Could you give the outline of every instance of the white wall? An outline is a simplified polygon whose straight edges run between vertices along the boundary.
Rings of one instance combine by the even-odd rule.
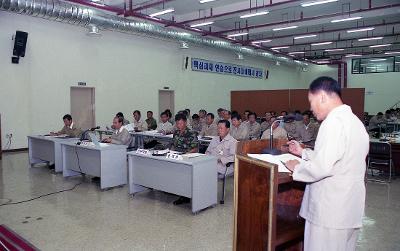
[[[135,108],[142,111],[153,110],[158,115],[158,90],[166,86],[175,91],[175,110],[187,107],[197,111],[201,108],[214,112],[219,107],[230,107],[230,90],[303,88],[305,83],[299,80],[301,74],[298,68],[281,65],[277,66],[264,60],[245,57],[244,61],[235,61],[233,53],[209,48],[192,47],[188,50],[179,50],[177,43],[149,38],[113,32],[102,32],[103,36],[99,38],[88,37],[84,28],[10,13],[0,12],[0,73],[1,77],[0,94],[0,112],[2,116],[3,147],[5,146],[5,133],[13,133],[14,139],[12,148],[26,147],[26,135],[43,133],[61,128],[63,115],[70,112],[70,86],[76,86],[78,81],[83,81],[96,89],[96,124],[102,126],[110,124],[115,113],[121,111],[131,120],[131,113]],[[182,65],[184,55],[219,61],[265,68],[270,70],[270,79],[262,80],[207,73],[184,71]],[[13,42],[11,38],[17,29],[29,33],[25,59],[21,57],[19,65],[11,64]]]

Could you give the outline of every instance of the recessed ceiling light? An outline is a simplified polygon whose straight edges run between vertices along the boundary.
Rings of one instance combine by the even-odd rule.
[[[257,40],[252,42],[253,44],[268,43],[272,41],[273,40]]]
[[[315,46],[326,45],[332,44],[334,42],[321,42],[319,43],[312,43],[311,46]]]
[[[227,35],[227,37],[231,38],[239,36],[247,35],[249,33],[247,32],[241,32],[243,33],[239,33]]]
[[[191,25],[189,26],[193,28],[195,27],[198,27],[210,25],[214,23],[215,22],[211,21],[209,22],[200,23]]]
[[[368,47],[373,48],[384,47],[390,46],[393,44],[382,44],[378,45],[372,45]]]
[[[363,41],[378,40],[383,39],[383,37],[369,37],[371,38],[366,38],[358,39],[358,41]]]
[[[400,51],[396,51],[398,52],[394,51],[392,52],[385,52],[384,54],[388,55],[399,54],[400,54]]]
[[[269,11],[264,11],[260,12],[247,14],[240,16],[241,19],[253,17],[258,16],[265,15],[269,13]]]
[[[269,48],[272,50],[276,50],[285,49],[289,48],[289,46],[284,46],[280,47],[275,47]]]
[[[367,27],[369,28],[365,28],[355,29],[347,30],[347,33],[353,33],[357,32],[370,31],[376,29],[373,27]]]
[[[299,39],[308,38],[317,37],[317,35],[313,34],[312,35],[308,35],[298,36],[294,37],[295,40]]]
[[[332,20],[331,23],[343,22],[348,21],[358,20],[362,18],[363,17],[357,16],[359,17],[352,17],[341,19]]]
[[[200,2],[201,4],[215,1],[217,0],[199,0],[199,4]]]
[[[174,12],[174,9],[172,8],[168,8],[170,9],[166,9],[155,13],[149,15],[150,17],[154,17],[162,15],[169,13]]]
[[[290,29],[294,29],[298,27],[299,26],[287,26],[289,27],[284,27],[274,28],[273,31],[277,31]]]
[[[339,1],[337,0],[318,0],[320,1],[315,1],[303,3],[300,5],[303,7],[307,7],[317,5],[328,3],[335,2]]]
[[[339,48],[337,49],[327,49],[323,51],[328,52],[334,52],[339,51],[343,51],[346,49]]]

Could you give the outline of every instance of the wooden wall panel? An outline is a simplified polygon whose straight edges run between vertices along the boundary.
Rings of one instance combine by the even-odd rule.
[[[247,109],[256,112],[258,116],[263,116],[265,112],[273,110],[279,113],[283,110],[291,111],[298,110],[302,111],[309,110],[310,106],[308,100],[308,89],[288,89],[284,90],[270,90],[248,91],[231,91],[231,110],[235,110],[242,114]],[[342,91],[342,98],[344,103],[352,107],[353,113],[357,115],[361,119],[363,119],[364,113],[364,108],[365,88],[344,88]]]

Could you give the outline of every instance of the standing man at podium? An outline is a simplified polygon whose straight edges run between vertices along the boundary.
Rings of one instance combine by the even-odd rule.
[[[362,122],[354,115],[350,107],[342,103],[341,88],[337,81],[329,77],[320,77],[313,81],[309,87],[308,98],[313,112],[319,121],[323,121],[317,137],[314,150],[303,149],[297,141],[289,141],[289,152],[301,156],[304,162],[293,160],[286,162],[287,168],[293,172],[293,180],[307,182],[300,212],[300,216],[306,220],[304,239],[304,251],[344,251],[355,250],[358,235],[361,227],[365,204],[365,187],[364,178],[366,166],[365,160],[369,149],[369,137]]]

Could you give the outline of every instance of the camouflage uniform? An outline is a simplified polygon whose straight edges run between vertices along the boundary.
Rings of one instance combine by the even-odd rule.
[[[180,131],[176,130],[174,133],[173,138],[173,150],[186,153],[198,147],[198,142],[197,133],[186,128],[183,134],[180,134]]]

